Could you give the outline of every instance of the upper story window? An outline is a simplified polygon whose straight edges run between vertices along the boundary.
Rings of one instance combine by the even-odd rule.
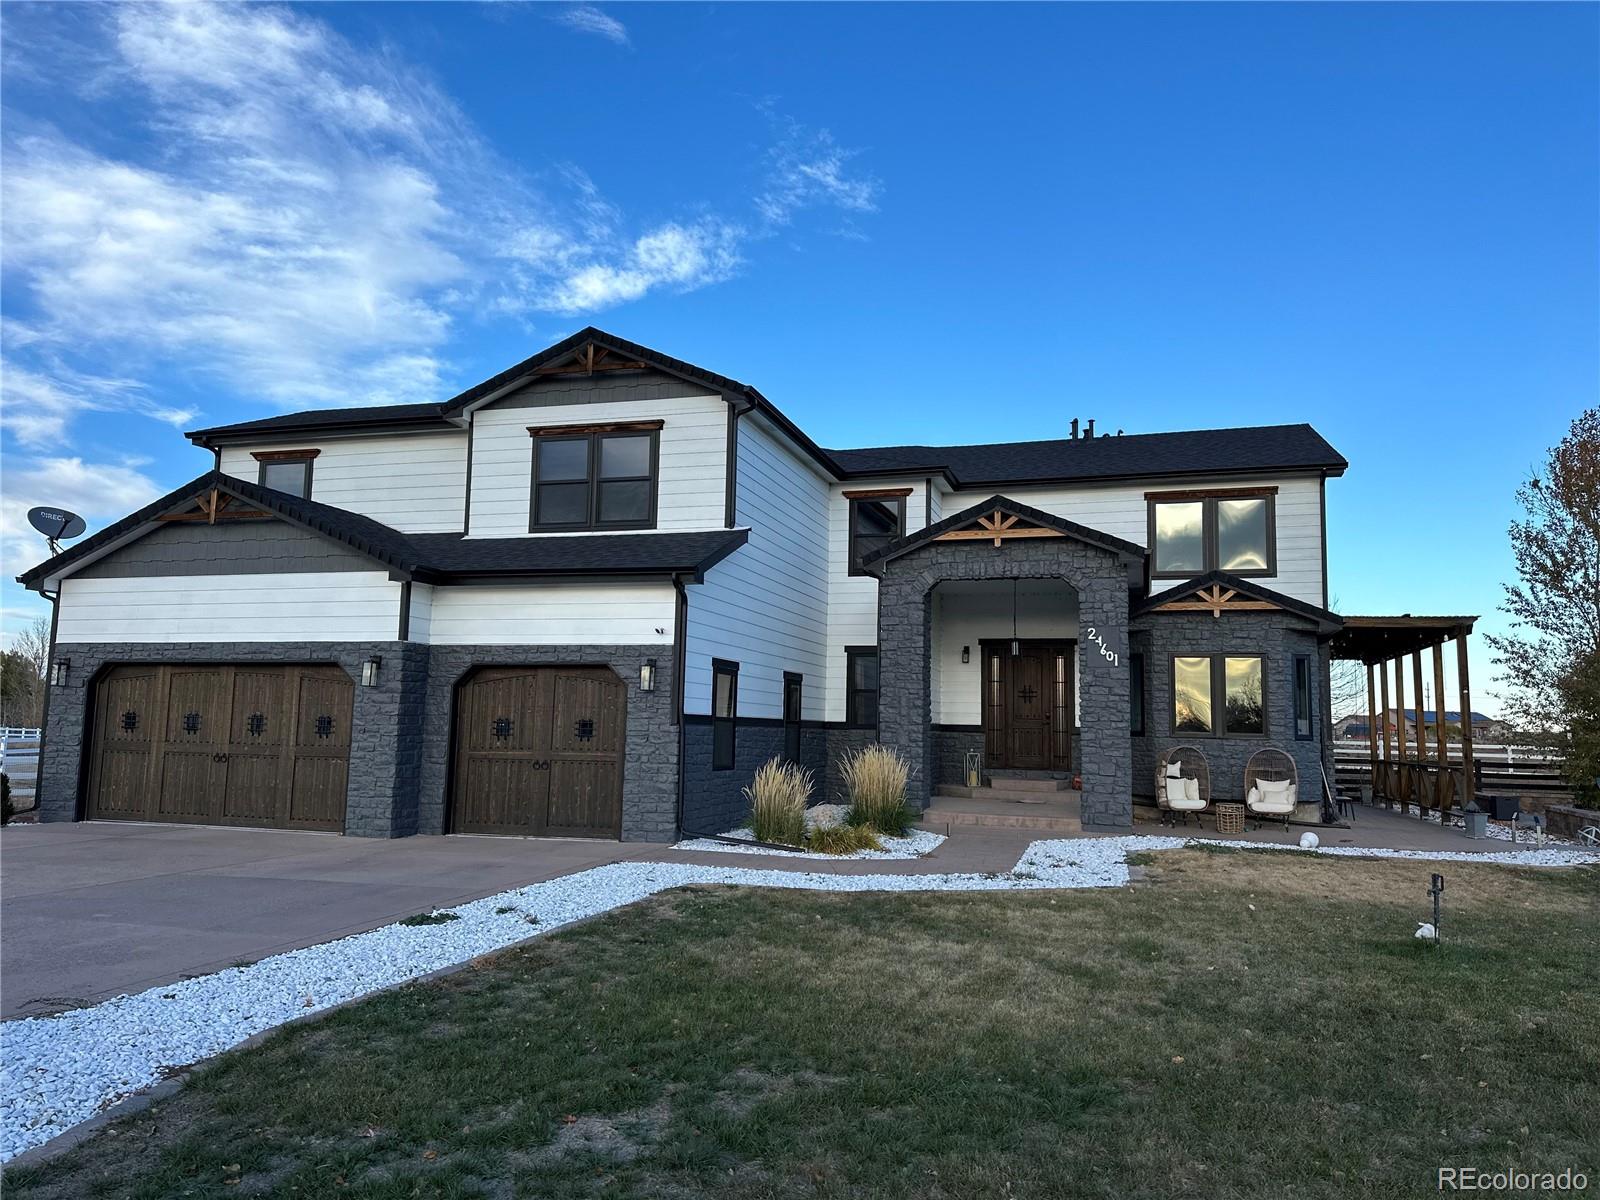
[[[912,489],[884,489],[871,491],[845,492],[849,507],[849,574],[862,575],[861,561],[906,532],[906,498]]]
[[[661,421],[589,426],[529,427],[533,442],[533,465],[530,530],[641,529],[655,526]]]
[[[258,482],[261,486],[303,498],[309,498],[311,494],[313,463],[321,451],[317,449],[298,449],[293,450],[253,452],[253,456],[259,463]]]
[[[1267,576],[1277,574],[1275,551],[1275,487],[1232,491],[1147,493],[1152,578],[1186,578],[1219,569],[1243,576]]]

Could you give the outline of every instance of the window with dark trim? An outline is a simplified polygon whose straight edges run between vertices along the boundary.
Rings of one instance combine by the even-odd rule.
[[[1295,736],[1296,740],[1310,740],[1313,736],[1313,726],[1311,696],[1311,661],[1308,655],[1295,655],[1294,660],[1294,706]]]
[[[1130,732],[1132,736],[1142,736],[1146,733],[1144,668],[1145,661],[1143,653],[1131,653],[1129,657],[1130,667]]]
[[[728,770],[734,768],[736,759],[736,733],[737,699],[739,664],[713,658],[712,721],[712,770]]]
[[[803,675],[791,672],[783,672],[783,719],[784,753],[786,760],[792,763],[799,763],[801,754],[801,726],[803,710]]]
[[[1148,493],[1148,542],[1151,552],[1151,578],[1188,578],[1218,569],[1242,576],[1270,576],[1276,574],[1275,515],[1275,489],[1252,489],[1238,492],[1200,492]]]
[[[858,728],[876,728],[878,720],[879,682],[879,657],[876,647],[855,647],[846,649],[847,665],[846,722],[848,726]]]
[[[302,498],[311,498],[313,462],[320,453],[316,448],[295,450],[254,452],[253,456],[258,462],[258,482],[261,486]]]
[[[601,426],[529,428],[533,443],[530,530],[623,529],[653,528],[656,521],[660,421]]]
[[[849,497],[849,575],[864,574],[860,565],[863,559],[904,534],[906,526],[906,501],[904,495],[865,496]]]
[[[1259,656],[1205,655],[1174,655],[1172,659],[1172,733],[1179,734],[1218,736],[1263,736],[1266,732],[1264,680],[1265,660]],[[1219,696],[1222,702],[1219,710],[1216,700]]]

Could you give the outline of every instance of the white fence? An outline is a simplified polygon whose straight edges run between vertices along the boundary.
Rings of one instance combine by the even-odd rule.
[[[13,802],[25,802],[31,799],[35,789],[38,766],[39,743],[41,731],[37,728],[13,727],[0,727],[0,768],[10,780]]]

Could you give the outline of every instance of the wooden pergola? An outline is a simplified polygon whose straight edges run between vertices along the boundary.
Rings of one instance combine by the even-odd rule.
[[[1368,735],[1373,795],[1388,801],[1415,804],[1424,809],[1438,809],[1442,819],[1452,806],[1463,807],[1474,798],[1475,787],[1467,639],[1477,618],[1473,616],[1413,616],[1409,614],[1393,617],[1349,616],[1331,644],[1334,660],[1359,660],[1367,666]],[[1444,711],[1444,644],[1453,640],[1456,646],[1461,724],[1461,763],[1450,762]],[[1423,702],[1423,651],[1431,649],[1436,714],[1434,748],[1430,756]],[[1409,655],[1416,712],[1414,744],[1408,745],[1406,730],[1406,659]],[[1397,718],[1393,747],[1388,720],[1391,674]]]

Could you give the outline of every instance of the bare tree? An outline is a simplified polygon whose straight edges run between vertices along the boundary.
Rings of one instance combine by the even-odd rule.
[[[1574,421],[1566,437],[1549,452],[1547,463],[1518,489],[1517,498],[1526,515],[1508,529],[1521,583],[1506,585],[1502,609],[1512,617],[1510,634],[1487,636],[1506,694],[1506,711],[1520,726],[1563,751],[1572,783],[1592,803],[1596,798],[1595,776],[1600,772],[1600,717],[1594,703],[1600,692],[1600,536],[1600,408],[1589,408]]]
[[[43,717],[44,681],[48,665],[50,642],[50,620],[41,615],[14,636],[12,647],[5,653],[3,670],[5,678],[0,681],[0,693],[5,711],[5,724],[40,726]]]

